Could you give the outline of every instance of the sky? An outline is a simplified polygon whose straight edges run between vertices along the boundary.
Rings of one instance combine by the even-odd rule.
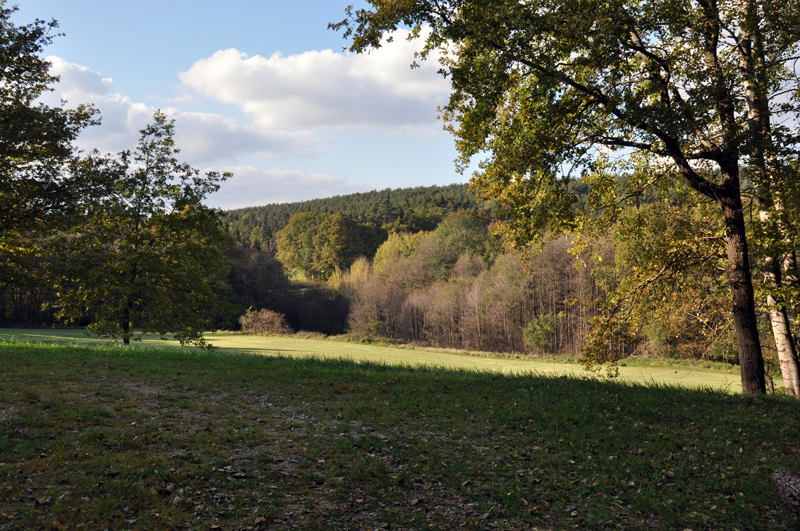
[[[65,99],[68,107],[93,102],[102,114],[102,125],[85,130],[78,142],[80,149],[114,153],[135,147],[139,132],[159,109],[175,120],[179,158],[204,171],[231,171],[235,175],[207,200],[208,205],[226,209],[302,200],[372,190],[467,182],[469,173],[456,174],[454,141],[437,118],[437,107],[446,104],[450,85],[438,73],[436,60],[423,61],[421,68],[409,68],[421,41],[407,42],[400,31],[391,44],[369,54],[357,55],[342,50],[349,43],[326,25],[343,19],[346,5],[364,6],[353,0],[229,0],[223,4],[204,0],[139,0],[133,3],[104,0],[19,0],[15,23],[57,19],[61,34],[44,52],[60,82],[43,100],[53,106]]]

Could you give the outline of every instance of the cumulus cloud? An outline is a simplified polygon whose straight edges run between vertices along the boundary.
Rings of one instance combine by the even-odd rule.
[[[236,105],[257,124],[266,127],[291,128],[338,128],[350,127],[391,128],[434,125],[438,105],[446,103],[449,90],[448,82],[437,73],[438,65],[435,57],[421,63],[419,68],[409,69],[420,41],[406,42],[407,32],[398,31],[392,43],[368,54],[336,53],[331,50],[313,51],[287,56],[277,53],[267,57],[256,55],[251,57],[236,49],[218,51],[210,57],[195,62],[189,70],[179,74],[183,87],[219,101]]]
[[[211,207],[230,209],[259,205],[300,201],[309,199],[367,191],[368,187],[364,183],[347,181],[346,179],[325,174],[311,174],[296,170],[266,169],[250,166],[235,166],[222,169],[234,173],[233,178],[223,183],[219,191],[211,195],[206,202]]]
[[[113,92],[113,80],[85,66],[72,63],[55,56],[50,56],[45,59],[52,64],[50,73],[60,78],[53,92],[45,93],[41,99],[48,105],[59,105],[61,100],[66,100],[68,107],[93,103],[102,113],[102,127],[90,127],[82,134],[78,144],[85,149],[97,148],[102,151],[117,151],[130,148],[136,141],[138,132],[148,121],[154,109],[144,104],[131,102],[129,98]]]
[[[194,164],[215,161],[235,160],[238,156],[247,155],[271,159],[282,159],[290,157],[306,157],[323,151],[330,139],[312,131],[292,131],[269,128],[250,123],[241,123],[234,118],[208,113],[183,112],[176,108],[171,107],[162,110],[171,118],[176,119],[176,143],[182,150],[182,157]],[[51,73],[60,77],[56,91],[43,97],[44,102],[55,106],[61,99],[65,99],[71,107],[81,103],[94,103],[102,113],[102,126],[87,129],[81,136],[79,143],[84,149],[96,148],[103,152],[115,152],[135,147],[140,132],[151,119],[156,107],[142,103],[132,102],[129,98],[113,92],[113,81],[86,67],[53,56],[46,59],[52,63]]]
[[[229,209],[260,204],[288,202],[371,190],[370,186],[341,177],[298,170],[257,167],[254,158],[269,160],[312,157],[329,149],[343,128],[369,134],[414,136],[427,135],[441,127],[436,121],[436,106],[446,102],[450,86],[438,73],[435,59],[424,62],[419,69],[409,69],[417,43],[407,43],[400,34],[394,43],[365,56],[328,50],[312,51],[286,57],[278,53],[269,57],[249,56],[234,49],[220,51],[198,62],[181,75],[177,98],[162,101],[164,113],[176,120],[176,143],[182,150],[179,158],[202,168],[233,172],[235,176],[207,201],[212,206]],[[113,80],[87,67],[51,55],[52,73],[61,77],[55,91],[41,98],[47,105],[58,105],[64,98],[70,107],[93,102],[102,114],[102,126],[88,128],[80,137],[78,147],[112,153],[135,147],[140,131],[150,122],[157,107],[148,97],[148,103],[137,102],[115,91]],[[234,105],[243,111],[239,117],[183,110],[189,105],[202,105],[210,99]]]
[[[83,95],[109,95],[113,89],[113,80],[110,78],[103,78],[100,73],[94,71],[87,67],[66,61],[56,56],[50,56],[45,59],[52,64],[50,73],[60,77],[59,91],[62,97],[69,100],[76,96],[79,97]]]
[[[166,114],[176,120],[176,144],[182,148],[182,157],[193,162],[208,162],[216,160],[233,160],[242,155],[249,155],[269,159],[283,159],[289,156],[298,157],[306,157],[322,152],[330,140],[312,131],[271,130],[251,124],[241,124],[235,119],[214,114],[181,112],[173,109],[166,109]]]

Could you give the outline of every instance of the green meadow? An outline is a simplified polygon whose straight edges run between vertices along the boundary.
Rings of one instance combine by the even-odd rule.
[[[393,365],[424,366],[504,373],[536,373],[544,375],[570,375],[578,377],[590,377],[582,365],[567,359],[553,359],[500,357],[496,354],[459,352],[431,349],[420,349],[364,344],[326,339],[305,339],[292,336],[260,336],[223,332],[207,334],[208,340],[222,352],[234,352],[273,356],[332,359],[343,359],[356,362],[367,362]],[[617,380],[635,383],[652,383],[690,387],[703,387],[736,393],[742,392],[738,367],[708,362],[687,362],[659,358],[655,359],[632,359],[623,361]],[[108,341],[86,336],[82,329],[54,328],[43,328],[0,329],[0,338],[14,338],[33,341],[104,344]],[[153,334],[134,345],[176,345],[176,341],[163,341]],[[779,390],[783,382],[776,374],[775,385]],[[601,372],[595,376],[603,378],[605,373]]]
[[[777,466],[797,466],[800,459],[799,403],[784,396],[743,396],[722,385],[686,388],[649,378],[610,381],[587,377],[577,365],[467,356],[324,341],[230,336],[213,351],[144,344],[131,348],[79,341],[50,330],[44,342],[0,339],[0,529],[358,529],[710,529],[795,529],[795,518],[778,506],[768,478]],[[704,373],[706,378],[732,378],[718,371],[683,368],[686,374]],[[626,367],[645,374],[656,368]]]

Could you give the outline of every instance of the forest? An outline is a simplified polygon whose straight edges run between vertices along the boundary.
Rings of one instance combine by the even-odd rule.
[[[457,170],[484,156],[470,184],[387,190],[221,212],[204,203],[232,174],[200,171],[179,159],[174,121],[158,110],[131,149],[112,154],[79,151],[74,143],[82,131],[99,123],[99,111],[93,105],[48,107],[37,99],[57,81],[41,51],[52,41],[56,21],[16,26],[8,21],[16,9],[0,4],[0,24],[4,30],[0,178],[0,324],[78,325],[99,336],[129,344],[144,332],[171,336],[183,343],[208,346],[203,331],[225,328],[264,333],[317,333],[361,341],[407,342],[427,346],[525,355],[570,354],[597,368],[636,355],[714,359],[740,364],[744,393],[764,393],[770,371],[779,366],[789,394],[800,397],[800,370],[796,351],[800,294],[797,266],[800,202],[797,137],[788,117],[797,111],[795,100],[777,105],[774,97],[795,80],[788,64],[794,44],[780,15],[760,10],[694,13],[725,35],[692,51],[710,60],[699,80],[682,56],[684,29],[695,24],[687,12],[670,12],[674,25],[661,27],[661,10],[651,5],[637,15],[651,37],[638,38],[612,5],[598,6],[598,25],[562,27],[555,17],[525,18],[526,4],[513,4],[495,25],[492,7],[482,4],[474,10],[452,1],[446,14],[400,3],[347,12],[347,19],[330,27],[344,31],[352,52],[363,53],[387,45],[382,36],[404,24],[426,25],[425,51],[457,42],[463,60],[446,64],[453,92],[441,115],[458,148]],[[721,16],[742,21],[743,34],[724,30]],[[734,52],[716,55],[709,47],[726,45]]]
[[[632,279],[630,273],[643,261],[664,252],[691,224],[705,223],[709,205],[678,206],[653,195],[621,212],[613,230],[576,254],[574,238],[555,236],[527,254],[502,251],[502,241],[493,235],[498,220],[486,204],[479,205],[464,184],[383,191],[216,213],[217,235],[225,271],[213,284],[214,312],[207,316],[206,326],[266,333],[300,332],[342,336],[355,341],[401,342],[465,350],[532,355],[568,354],[579,358],[595,319],[612,295]],[[628,305],[629,320],[613,342],[621,357],[633,355],[682,357],[738,363],[731,316],[726,310],[729,296],[718,263],[723,257],[709,245],[685,255],[685,265],[706,264],[691,275],[664,277],[658,287],[659,296]],[[56,249],[45,246],[25,264],[34,282],[3,285],[0,289],[1,320],[4,325],[60,324],[56,291],[48,281],[48,262],[56,260]],[[711,241],[721,228],[712,224],[704,227]],[[86,311],[74,322],[90,324],[94,317]],[[257,223],[285,219],[269,231]],[[774,344],[763,343],[768,359],[774,360]],[[762,313],[761,326],[769,338],[769,321]],[[575,197],[585,197],[585,189],[575,185]],[[242,234],[257,234],[242,241]]]
[[[311,238],[290,234],[295,221],[310,214],[295,214],[278,237],[278,252],[274,257],[269,250],[240,244],[237,249],[251,260],[247,272],[236,264],[231,274],[244,305],[285,315],[285,323],[266,325],[265,331],[284,332],[290,329],[335,334],[347,333],[350,339],[407,342],[446,348],[538,355],[561,353],[580,357],[595,320],[612,298],[635,282],[631,274],[643,261],[662,254],[686,228],[709,216],[708,205],[696,205],[689,209],[668,204],[654,197],[622,212],[614,231],[575,252],[576,240],[564,236],[554,237],[526,255],[503,251],[500,239],[492,235],[497,223],[491,216],[478,216],[475,208],[448,213],[433,231],[405,232],[391,231],[373,254],[350,258],[348,268],[334,267],[328,270],[314,265],[313,255],[322,251]],[[710,245],[686,254],[684,266],[692,266],[697,273],[665,277],[650,288],[658,297],[642,298],[625,308],[629,318],[612,341],[620,357],[634,355],[665,356],[738,362],[731,316],[726,310],[729,295],[719,263],[724,257]],[[764,343],[768,358],[774,362],[774,344]],[[762,315],[760,324],[769,338],[769,321]],[[259,291],[259,286],[285,286],[278,291]],[[707,225],[708,235],[719,234],[720,226]],[[359,246],[358,238],[341,240]],[[307,234],[322,234],[312,227]],[[305,264],[298,257],[309,256]]]
[[[441,220],[445,213],[460,210],[477,210],[474,194],[469,193],[467,184],[455,184],[447,186],[424,186],[404,189],[375,191],[297,202],[245,208],[227,211],[225,217],[230,226],[233,239],[247,245],[255,245],[277,252],[277,233],[286,226],[291,216],[298,213],[323,213],[338,214],[358,224],[379,229],[379,233],[385,238],[387,231],[413,232],[433,230]]]

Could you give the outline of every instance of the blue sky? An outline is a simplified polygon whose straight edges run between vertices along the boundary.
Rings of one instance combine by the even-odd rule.
[[[233,0],[225,2],[171,0],[126,2],[91,0],[21,0],[15,22],[56,18],[64,35],[44,51],[61,81],[46,101],[55,105],[62,97],[71,105],[94,102],[103,114],[103,125],[83,133],[79,146],[113,152],[134,147],[139,131],[158,108],[176,120],[177,138],[184,160],[204,170],[232,170],[236,176],[208,201],[213,206],[227,208],[306,199],[376,189],[465,182],[469,178],[455,173],[453,141],[436,118],[438,105],[446,104],[449,86],[437,73],[436,61],[429,61],[413,71],[409,67],[419,43],[406,43],[402,38],[372,54],[359,56],[343,51],[342,34],[327,30],[327,23],[341,20],[350,1],[326,0],[259,1]]]

